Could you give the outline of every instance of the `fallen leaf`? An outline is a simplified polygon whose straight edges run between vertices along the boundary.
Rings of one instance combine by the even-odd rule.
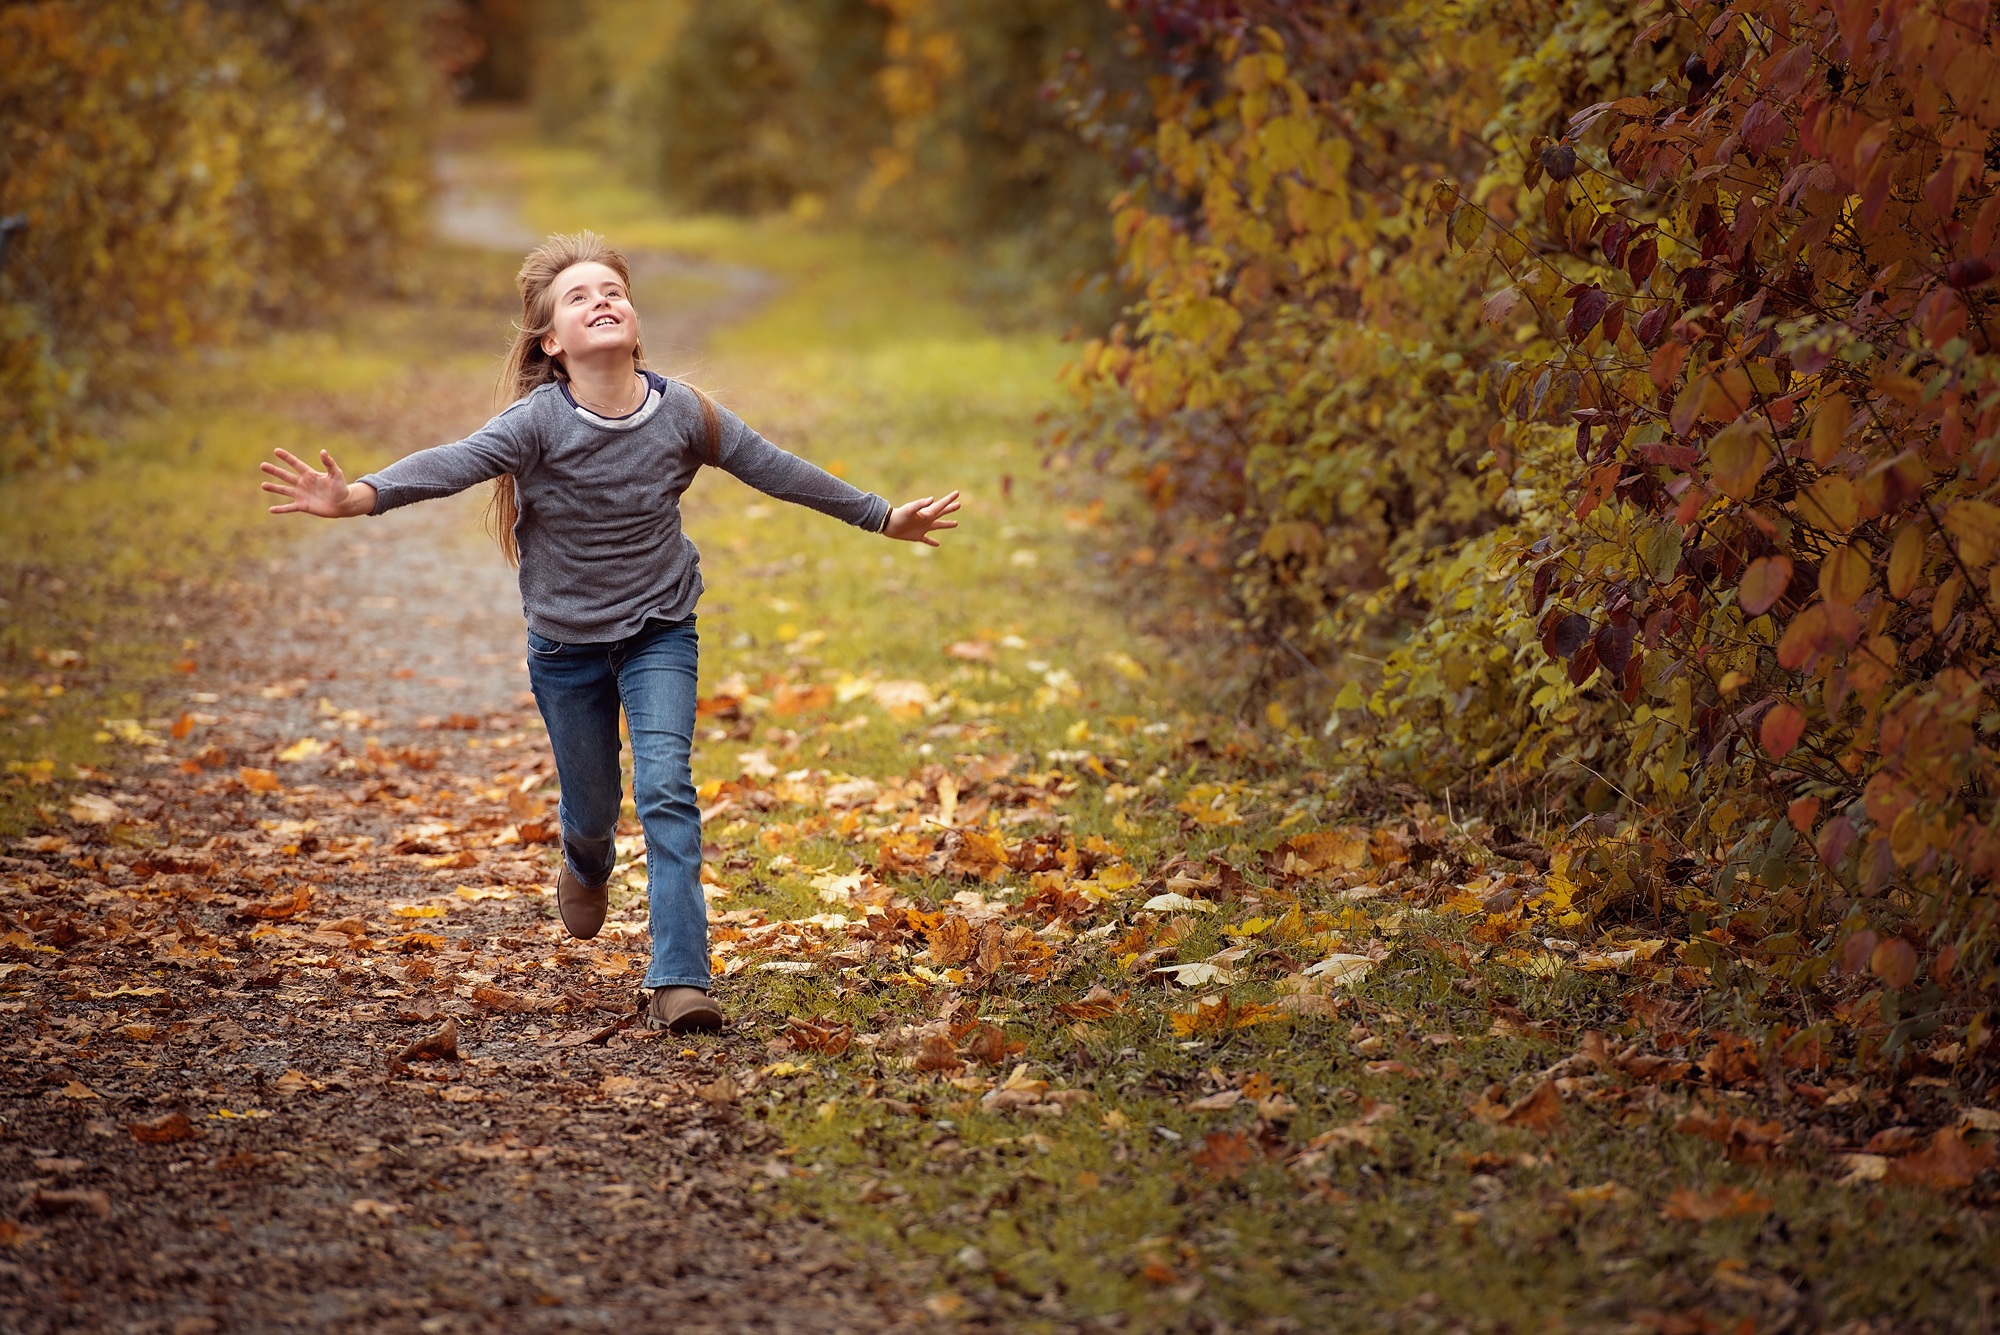
[[[922,1072],[941,1072],[955,1075],[962,1071],[964,1064],[958,1057],[948,1036],[940,1033],[930,1033],[923,1036],[919,1051],[912,1063],[913,1069]]]
[[[1328,985],[1349,985],[1361,981],[1377,964],[1370,956],[1336,953],[1305,968],[1302,972],[1306,977],[1324,980]]]
[[[1188,1111],[1205,1112],[1225,1111],[1232,1108],[1244,1098],[1242,1092],[1237,1089],[1228,1089],[1194,1101],[1187,1105]]]
[[[1211,1131],[1204,1135],[1202,1147],[1191,1155],[1193,1162],[1211,1176],[1221,1180],[1232,1180],[1242,1174],[1256,1158],[1256,1150],[1244,1133],[1229,1131]]]
[[[1122,1007],[1123,999],[1109,990],[1104,984],[1098,982],[1083,997],[1074,1002],[1057,1004],[1054,1008],[1057,1012],[1075,1020],[1086,1021],[1100,1020],[1116,1012]]]
[[[1991,1145],[1969,1145],[1954,1126],[1938,1129],[1925,1150],[1889,1160],[1887,1171],[1887,1180],[1923,1186],[1935,1190],[1950,1190],[1969,1186],[1977,1175],[1995,1161],[1995,1151]]]
[[[970,960],[976,948],[976,942],[969,921],[959,914],[947,914],[926,934],[932,961],[942,966],[957,965]]]
[[[1201,912],[1210,913],[1218,911],[1218,905],[1210,901],[1195,899],[1179,893],[1167,892],[1152,897],[1142,905],[1143,909],[1156,912]]]
[[[998,1065],[1014,1054],[1026,1050],[1025,1042],[1010,1040],[1005,1031],[998,1026],[989,1024],[980,1024],[965,1037],[967,1053],[976,1060],[987,1065]]]
[[[274,771],[246,766],[239,768],[238,777],[245,788],[252,792],[275,793],[282,791],[282,785]]]
[[[1562,1111],[1561,1096],[1553,1080],[1545,1080],[1527,1095],[1511,1104],[1502,1105],[1492,1102],[1491,1093],[1499,1091],[1497,1086],[1474,1105],[1471,1112],[1478,1119],[1496,1125],[1529,1130],[1543,1135],[1552,1131],[1560,1119]]]
[[[522,1014],[534,1012],[540,1008],[530,999],[488,984],[478,984],[472,989],[471,999],[487,1009],[509,1014]]]
[[[849,1049],[853,1036],[852,1024],[824,1025],[793,1019],[787,1036],[793,1047],[799,1051],[820,1053],[826,1055],[840,1055]]]
[[[197,1138],[202,1134],[185,1113],[174,1111],[150,1120],[131,1123],[127,1129],[133,1140],[145,1144],[169,1144]]]
[[[328,750],[326,743],[317,737],[307,736],[278,752],[277,759],[283,763],[297,763],[311,758]]]
[[[289,897],[279,898],[246,906],[241,912],[246,916],[261,920],[276,920],[294,917],[310,908],[313,900],[314,887],[306,884],[294,888]]]
[[[1723,1187],[1706,1194],[1689,1189],[1679,1189],[1669,1194],[1661,1210],[1663,1217],[1701,1223],[1730,1218],[1762,1216],[1772,1208],[1772,1199],[1745,1188]]]
[[[125,814],[116,802],[100,794],[82,793],[72,798],[67,812],[70,818],[80,823],[99,825],[113,824],[122,819]]]
[[[449,1017],[437,1031],[407,1046],[398,1056],[392,1066],[415,1061],[443,1060],[456,1061],[459,1057],[457,1046],[458,1029],[455,1017]]]
[[[100,1095],[82,1082],[75,1080],[71,1080],[58,1092],[58,1096],[67,1099],[77,1101],[96,1100],[100,1099]]]
[[[101,1219],[109,1218],[112,1212],[109,1196],[105,1191],[98,1189],[73,1188],[59,1190],[37,1189],[26,1198],[21,1207],[24,1213],[59,1214],[89,1212]]]
[[[1154,969],[1154,973],[1171,975],[1181,987],[1190,989],[1213,985],[1226,985],[1234,981],[1234,972],[1220,965],[1204,961],[1193,963],[1165,966]]]
[[[1724,1144],[1730,1158],[1742,1162],[1764,1162],[1780,1154],[1789,1136],[1780,1122],[1758,1123],[1748,1117],[1714,1114],[1705,1109],[1698,1108],[1676,1119],[1675,1130],[1701,1136]]]
[[[1889,1160],[1886,1156],[1862,1153],[1839,1156],[1842,1166],[1848,1170],[1845,1176],[1839,1180],[1838,1185],[1849,1186],[1884,1180],[1887,1176]]]

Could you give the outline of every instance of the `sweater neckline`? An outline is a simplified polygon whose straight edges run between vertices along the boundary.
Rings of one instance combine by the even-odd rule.
[[[631,430],[645,423],[659,408],[664,399],[663,378],[651,371],[642,369],[640,373],[647,385],[646,395],[641,404],[628,414],[616,417],[605,416],[585,407],[576,400],[567,381],[559,379],[555,382],[566,403],[578,418],[589,424],[606,430],[621,431]]]

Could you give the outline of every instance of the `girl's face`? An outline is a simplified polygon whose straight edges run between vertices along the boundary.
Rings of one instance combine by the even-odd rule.
[[[583,262],[559,272],[550,289],[555,302],[551,328],[540,342],[545,354],[552,357],[594,357],[620,353],[630,357],[639,344],[639,325],[625,283],[611,267],[598,262]]]

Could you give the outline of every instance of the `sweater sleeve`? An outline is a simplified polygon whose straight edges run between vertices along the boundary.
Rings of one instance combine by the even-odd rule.
[[[805,460],[767,441],[728,409],[720,409],[720,466],[739,480],[776,499],[803,505],[871,532],[882,532],[891,511],[890,503],[881,496],[861,490]]]
[[[466,439],[417,451],[378,471],[359,478],[377,490],[373,515],[421,501],[446,497],[503,474],[522,472],[533,458],[533,434],[530,428],[529,399],[519,400]]]

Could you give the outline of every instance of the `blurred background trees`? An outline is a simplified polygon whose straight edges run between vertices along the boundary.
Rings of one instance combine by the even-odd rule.
[[[305,0],[287,5],[95,3],[84,0],[39,0],[0,8],[0,212],[24,218],[0,276],[0,471],[60,455],[88,408],[116,407],[173,372],[187,348],[229,339],[246,318],[300,317],[350,285],[374,282],[422,226],[429,187],[428,133],[455,65],[471,54],[454,12],[439,0]]]

